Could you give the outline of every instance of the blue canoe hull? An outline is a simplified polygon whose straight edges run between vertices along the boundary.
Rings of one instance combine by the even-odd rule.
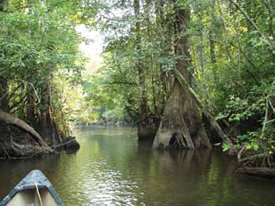
[[[47,191],[50,195],[51,200],[55,202],[55,205],[59,206],[63,206],[64,204],[60,198],[50,182],[41,171],[37,170],[33,170],[15,186],[13,190],[4,198],[2,202],[0,202],[0,206],[5,206],[7,205],[15,199],[17,194],[23,193],[27,191],[31,191],[36,192],[41,190],[42,191]],[[25,197],[27,195],[22,195],[21,199]],[[13,205],[17,205],[18,203],[16,204],[10,204]]]

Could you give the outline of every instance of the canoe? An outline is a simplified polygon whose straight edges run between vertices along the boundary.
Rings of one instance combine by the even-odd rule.
[[[62,201],[54,189],[51,183],[50,182],[41,171],[37,170],[33,170],[15,186],[11,192],[0,202],[0,206],[41,206],[39,205],[48,206],[62,206],[64,205]]]

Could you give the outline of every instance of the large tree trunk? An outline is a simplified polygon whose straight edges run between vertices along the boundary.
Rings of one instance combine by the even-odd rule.
[[[204,147],[211,148],[211,146],[200,117],[199,111],[195,102],[192,98],[187,90],[178,83],[175,83],[175,86],[171,95],[165,106],[163,117],[161,123],[154,140],[153,147],[156,148],[165,148],[177,146],[177,147],[184,148],[192,149]]]
[[[167,148],[170,146],[176,146],[182,148],[194,149],[204,147],[211,147],[210,143],[204,128],[199,111],[198,106],[188,91],[188,88],[181,86],[179,81],[175,79],[174,87],[171,95],[165,106],[163,117],[152,146],[155,148]],[[187,30],[190,18],[190,11],[187,9],[180,8],[174,0],[175,20],[174,24],[175,34],[175,53],[177,60],[176,68],[188,83],[191,84],[191,77],[188,70],[191,62],[189,42],[188,37],[185,33]]]

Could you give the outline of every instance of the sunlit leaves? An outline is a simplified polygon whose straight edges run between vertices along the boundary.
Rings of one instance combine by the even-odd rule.
[[[82,97],[75,83],[80,83],[84,59],[79,51],[78,47],[82,40],[75,30],[75,22],[72,21],[73,6],[78,6],[79,0],[68,1],[52,0],[44,1],[28,0],[24,1],[12,0],[9,3],[8,12],[0,12],[0,75],[9,83],[10,91],[14,95],[10,100],[10,105],[17,105],[13,110],[17,110],[21,112],[24,119],[25,115],[27,101],[17,104],[17,101],[28,96],[34,98],[33,102],[28,102],[28,104],[33,104],[37,108],[32,112],[37,113],[49,107],[41,101],[44,97],[45,85],[49,85],[51,98],[50,107],[52,112],[51,116],[59,128],[65,133],[68,129],[67,120],[75,116],[75,112],[70,112],[75,104],[72,103],[74,97],[81,102]],[[17,82],[23,82],[25,86],[19,87],[19,91],[12,91],[17,89]],[[31,84],[33,89],[27,89]]]

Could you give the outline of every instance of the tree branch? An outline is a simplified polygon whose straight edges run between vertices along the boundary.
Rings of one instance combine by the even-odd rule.
[[[233,0],[229,0],[231,3],[235,5],[238,10],[242,13],[253,27],[260,35],[261,37],[265,39],[269,42],[269,40],[265,37],[264,33],[260,30],[256,24],[248,15],[240,6],[240,5]]]

